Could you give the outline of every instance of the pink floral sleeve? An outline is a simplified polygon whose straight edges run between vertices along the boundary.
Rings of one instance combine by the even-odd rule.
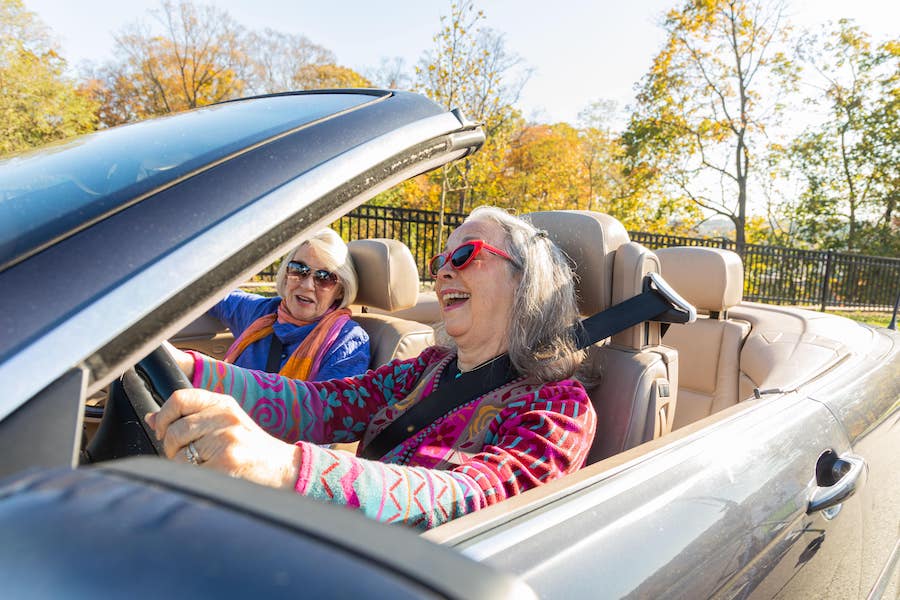
[[[320,382],[307,382],[283,377],[277,374],[243,369],[193,352],[195,365],[193,381],[196,387],[233,396],[264,430],[283,441],[294,442],[302,440],[320,444],[355,441],[361,438],[372,416],[382,408],[404,398],[416,384],[432,357],[440,352],[435,349],[428,349],[416,358],[402,361],[397,360],[359,376]]]

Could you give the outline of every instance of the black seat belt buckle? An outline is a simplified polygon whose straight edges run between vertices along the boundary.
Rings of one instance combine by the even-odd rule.
[[[658,322],[680,324],[690,323],[696,320],[696,308],[679,295],[664,279],[659,273],[650,273],[644,278],[643,285],[643,291],[646,292],[652,290],[666,300],[671,306],[670,308],[651,320]]]

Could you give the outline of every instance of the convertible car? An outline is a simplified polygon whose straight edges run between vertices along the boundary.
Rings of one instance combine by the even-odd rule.
[[[65,597],[90,595],[333,597],[577,598],[877,598],[897,595],[900,511],[900,336],[892,330],[870,328],[836,316],[743,302],[741,259],[732,252],[701,248],[674,248],[652,252],[629,240],[622,225],[607,215],[581,211],[546,211],[528,216],[566,251],[579,278],[579,303],[585,317],[610,309],[663,279],[697,309],[696,321],[671,325],[651,319],[589,346],[590,394],[600,420],[588,463],[578,472],[424,533],[369,521],[355,512],[155,457],[158,449],[139,416],[163,402],[180,377],[159,346],[166,340],[220,357],[233,337],[206,312],[215,302],[316,230],[399,182],[475,152],[486,141],[478,125],[415,94],[376,90],[336,90],[253,97],[108,130],[0,160],[0,580],[8,597]],[[361,281],[355,316],[372,337],[372,366],[414,355],[430,343],[439,314],[434,298],[421,290],[410,250],[394,239],[369,239],[350,242]]]

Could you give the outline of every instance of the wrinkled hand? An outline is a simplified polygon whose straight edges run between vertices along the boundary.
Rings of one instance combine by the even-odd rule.
[[[296,446],[282,442],[263,431],[231,397],[199,389],[183,389],[174,392],[158,412],[147,414],[144,419],[154,430],[158,439],[163,440],[166,457],[181,462],[188,462],[188,445],[193,442],[200,464],[230,475],[272,487],[292,489],[297,480],[302,450]]]

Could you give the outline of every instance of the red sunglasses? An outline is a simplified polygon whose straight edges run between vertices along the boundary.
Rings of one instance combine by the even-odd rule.
[[[502,250],[492,246],[481,240],[474,240],[463,243],[454,250],[435,255],[429,262],[429,270],[432,276],[436,276],[438,272],[448,261],[453,269],[460,270],[466,268],[479,253],[480,251],[485,250],[506,259],[515,265],[517,265],[509,254]]]

